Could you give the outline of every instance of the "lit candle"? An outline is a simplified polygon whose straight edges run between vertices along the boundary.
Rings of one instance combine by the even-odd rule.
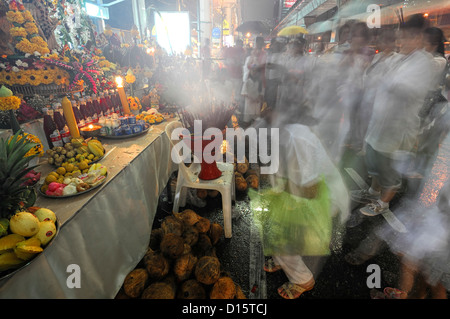
[[[116,82],[119,95],[123,109],[125,114],[131,114],[131,113],[127,99],[126,94],[123,87],[123,78],[119,76],[115,79]]]
[[[80,133],[78,127],[70,100],[65,96],[64,98],[63,96],[62,103],[63,113],[69,129],[70,134],[73,138],[77,138],[80,137]]]

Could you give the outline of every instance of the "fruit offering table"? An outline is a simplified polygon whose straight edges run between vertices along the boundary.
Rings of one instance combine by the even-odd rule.
[[[171,119],[153,127],[145,134],[128,139],[102,139],[105,150],[105,155],[100,162],[108,168],[107,180],[99,187],[82,195],[66,198],[47,198],[39,195],[35,206],[47,207],[56,213],[60,225],[59,232],[52,243],[28,265],[11,276],[0,280],[0,298],[38,298],[61,299],[96,298],[109,299],[114,298],[121,286],[125,277],[142,258],[147,250],[154,217],[156,213],[159,198],[176,166],[170,158],[170,142],[164,131],[166,125],[176,119]],[[43,164],[38,168],[44,176],[55,169],[48,164]]]

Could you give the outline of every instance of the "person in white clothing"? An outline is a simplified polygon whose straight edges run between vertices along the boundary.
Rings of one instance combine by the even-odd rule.
[[[313,133],[309,126],[314,120],[305,116],[299,117],[295,109],[281,113],[277,111],[268,112],[270,127],[279,129],[279,145],[278,171],[273,177],[271,187],[258,192],[250,190],[249,194],[255,225],[259,228],[265,256],[270,256],[264,266],[264,270],[268,272],[283,270],[289,281],[278,288],[279,295],[286,299],[295,299],[301,296],[303,292],[313,289],[315,283],[314,274],[304,262],[303,256],[322,256],[329,255],[334,216],[342,226],[346,221],[349,215],[349,204],[348,191],[338,170],[329,157],[317,136]]]
[[[402,25],[400,39],[401,48],[399,53],[403,55],[387,73],[375,96],[373,111],[365,139],[366,145],[366,153],[365,158],[369,173],[372,177],[372,183],[370,189],[366,193],[369,204],[359,210],[366,216],[374,216],[388,211],[390,202],[402,185],[402,179],[410,164],[420,129],[420,119],[418,115],[420,109],[430,88],[430,84],[432,77],[430,56],[422,48],[423,29],[425,24],[424,17],[420,15],[413,15]]]

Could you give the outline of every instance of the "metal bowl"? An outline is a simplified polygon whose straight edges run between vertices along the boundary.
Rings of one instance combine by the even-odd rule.
[[[83,137],[87,139],[88,138],[95,137],[99,136],[101,128],[102,127],[98,125],[94,125],[94,129],[95,128],[97,129],[89,130],[83,130],[83,128],[80,129],[80,132]]]
[[[45,245],[44,250],[40,253],[30,260],[26,261],[24,261],[22,265],[21,263],[18,268],[11,269],[3,271],[0,271],[0,281],[11,277],[18,272],[32,263],[43,255],[48,247],[54,242],[59,233],[60,228],[61,226],[58,218],[56,215],[56,220],[55,224],[56,228],[56,233],[47,245]]]

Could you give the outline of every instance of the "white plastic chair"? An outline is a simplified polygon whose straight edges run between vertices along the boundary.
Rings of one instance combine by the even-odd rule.
[[[224,222],[224,232],[225,238],[232,238],[232,200],[235,200],[234,166],[231,164],[221,162],[217,162],[217,166],[222,172],[222,176],[213,180],[202,180],[197,177],[201,168],[200,163],[192,163],[188,168],[182,160],[182,156],[178,153],[172,152],[177,154],[171,154],[178,163],[178,174],[173,206],[173,212],[177,213],[180,206],[183,207],[186,205],[186,193],[188,188],[215,190],[221,193],[222,199],[222,206]],[[173,148],[180,141],[176,139],[172,140],[172,132],[177,128],[182,127],[181,122],[171,122],[166,127],[165,131],[170,141]]]

